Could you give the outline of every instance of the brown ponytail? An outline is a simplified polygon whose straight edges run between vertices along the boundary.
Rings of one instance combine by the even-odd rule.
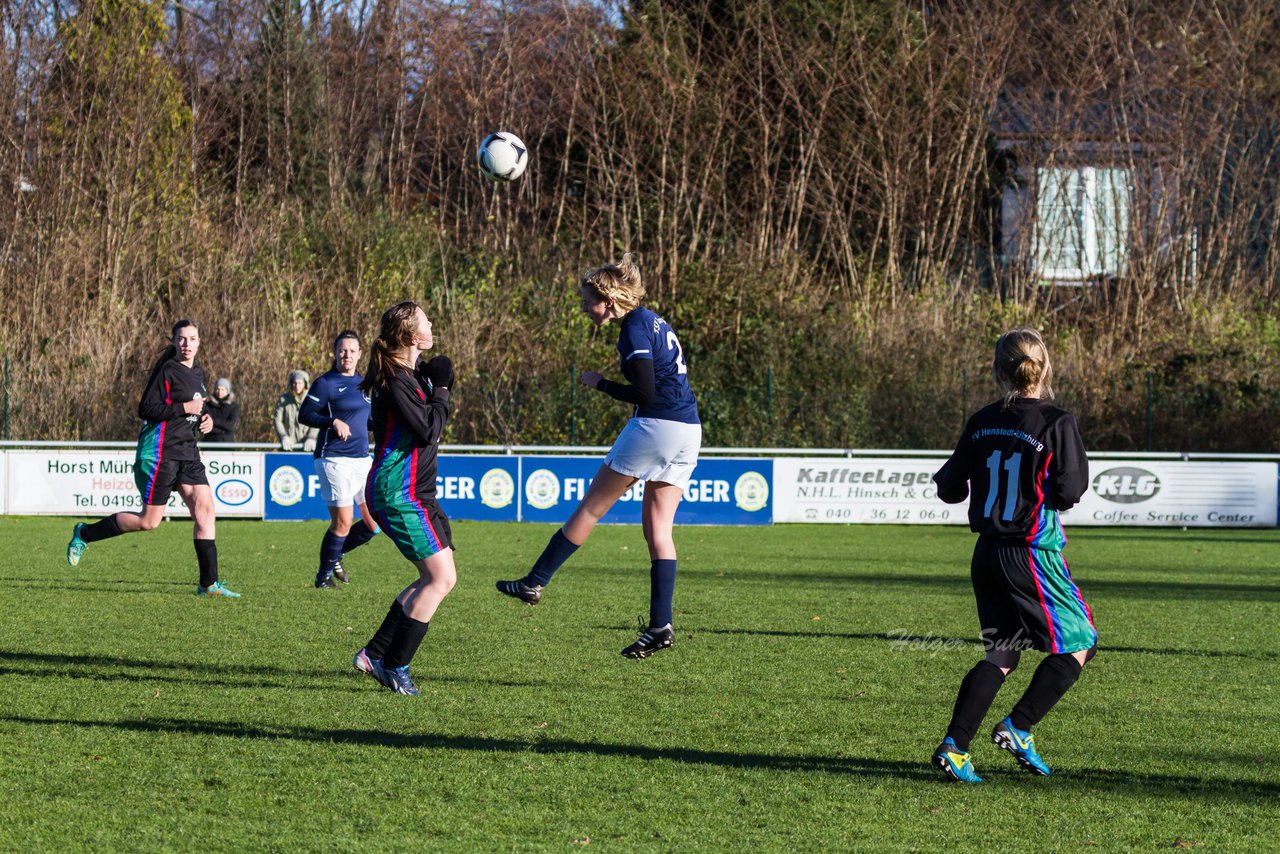
[[[395,354],[410,346],[417,331],[415,316],[419,307],[415,302],[407,301],[397,304],[386,310],[381,318],[379,335],[371,343],[368,369],[359,387],[365,394],[386,387],[394,371],[402,368],[395,359]]]

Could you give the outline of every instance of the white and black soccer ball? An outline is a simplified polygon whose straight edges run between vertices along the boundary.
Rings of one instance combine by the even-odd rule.
[[[517,136],[509,132],[497,132],[489,135],[480,143],[478,151],[478,160],[481,171],[489,180],[506,182],[513,181],[522,175],[528,164],[528,154],[526,146]]]

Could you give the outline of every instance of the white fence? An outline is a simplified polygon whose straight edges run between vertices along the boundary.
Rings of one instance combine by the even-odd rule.
[[[727,458],[750,464],[748,491],[739,490],[741,477],[725,484],[726,521],[737,511],[748,511],[752,523],[826,523],[967,524],[967,505],[946,505],[937,499],[931,477],[948,451],[892,449],[705,448],[708,470],[727,465]],[[1152,453],[1093,453],[1090,488],[1077,506],[1062,515],[1067,526],[1097,525],[1201,527],[1277,527],[1280,489],[1280,455],[1227,455]],[[140,506],[132,470],[134,444],[127,442],[0,442],[0,512],[11,515],[62,515],[90,517]],[[206,445],[202,452],[220,517],[271,518],[272,496],[267,486],[267,454],[277,455],[272,444]],[[449,478],[448,466],[481,459],[599,457],[607,448],[591,446],[454,446],[442,446],[441,479]],[[528,487],[517,473],[511,518],[532,518],[520,513]],[[458,518],[493,518],[492,514],[471,517],[466,506],[450,503],[448,492],[441,492],[443,505]],[[175,496],[170,502],[174,516],[187,513]],[[310,468],[305,455],[297,454],[299,467]],[[720,517],[708,515],[704,521],[717,524]]]

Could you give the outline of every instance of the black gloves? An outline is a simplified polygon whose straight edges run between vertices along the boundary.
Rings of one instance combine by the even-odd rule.
[[[439,355],[430,359],[422,369],[424,374],[431,382],[433,387],[441,387],[452,390],[455,380],[455,375],[451,361],[447,356]]]

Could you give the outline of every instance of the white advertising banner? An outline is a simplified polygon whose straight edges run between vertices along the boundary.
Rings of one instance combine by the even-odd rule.
[[[0,451],[0,514],[8,514],[7,495],[7,490],[6,461],[8,452],[4,451]]]
[[[1091,485],[1077,506],[1062,514],[1063,525],[1179,526],[1192,527],[1277,527],[1277,465],[1270,463],[1093,460],[1090,467]]]
[[[1067,526],[1277,527],[1277,465],[1270,463],[1096,460],[1092,460],[1090,486],[1078,505],[1061,516]],[[938,500],[931,476],[942,465],[943,459],[831,458],[777,458],[774,462],[774,521],[784,522],[924,524],[967,524],[967,503],[948,505]]]
[[[931,459],[829,458],[774,458],[774,522],[787,522],[925,524],[967,524],[967,505],[949,505],[939,501],[931,478],[943,461]]]
[[[83,450],[33,451],[18,450],[8,452],[5,479],[9,500],[6,512],[15,515],[61,515],[92,516],[141,509],[141,500],[133,475],[134,452],[125,450]],[[206,452],[201,455],[214,496],[216,515],[220,517],[262,517],[263,454],[255,452]],[[188,512],[175,489],[167,504],[173,516],[188,516]]]

